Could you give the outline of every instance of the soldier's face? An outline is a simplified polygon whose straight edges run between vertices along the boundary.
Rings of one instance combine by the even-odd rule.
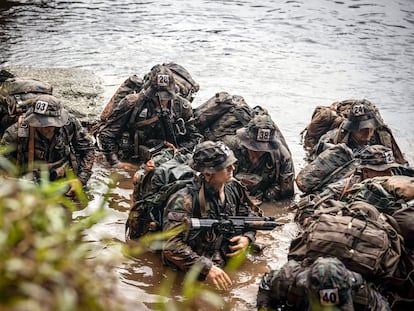
[[[370,128],[363,128],[358,131],[354,132],[351,133],[353,139],[359,144],[365,144],[370,141],[374,133],[374,129]]]
[[[234,165],[231,165],[215,173],[210,174],[210,178],[209,183],[214,184],[223,184],[227,182],[229,182],[233,179]]]
[[[46,127],[43,127],[37,128],[37,131],[49,139],[53,137],[55,128],[54,126],[50,126]]]

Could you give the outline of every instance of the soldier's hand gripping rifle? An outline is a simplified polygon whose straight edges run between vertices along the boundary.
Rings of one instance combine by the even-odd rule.
[[[229,246],[232,243],[229,241],[232,237],[237,236],[249,231],[264,230],[270,231],[279,226],[285,225],[284,223],[276,222],[274,217],[265,217],[231,216],[224,216],[220,219],[189,218],[189,230],[213,230],[217,234],[216,245],[217,249],[221,249],[224,254],[230,253]]]
[[[158,114],[158,118],[160,122],[164,136],[164,138],[167,142],[171,143],[176,147],[178,147],[176,136],[173,127],[171,123],[170,115],[171,113],[168,108],[163,108],[161,104],[160,105],[160,110]]]

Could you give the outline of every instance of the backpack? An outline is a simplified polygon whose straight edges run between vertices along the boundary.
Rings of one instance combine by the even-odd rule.
[[[310,163],[305,166],[298,174],[295,180],[298,187],[302,192],[307,193],[319,190],[325,185],[329,183],[332,183],[348,176],[354,171],[358,163],[355,159],[352,150],[343,143],[335,145],[324,151]]]
[[[162,224],[163,212],[170,196],[185,187],[196,187],[194,180],[195,172],[187,163],[191,155],[189,152],[188,154],[176,154],[166,161],[160,163],[157,161],[162,161],[163,157],[153,158],[157,162],[154,169],[145,175],[142,174],[142,168],[136,173],[140,176],[144,176],[144,178],[138,179],[134,178],[134,183],[133,204],[128,216],[125,229],[126,235],[126,239],[130,239],[134,240],[149,232],[154,232],[162,229]]]
[[[317,106],[314,110],[312,114],[311,120],[307,127],[302,131],[304,148],[307,152],[311,152],[318,142],[321,136],[330,130],[338,127],[340,123],[345,119],[338,114],[328,106]]]
[[[148,73],[142,78],[138,77],[137,75],[133,75],[127,78],[119,87],[106,105],[103,111],[100,116],[100,121],[106,121],[111,113],[118,105],[121,100],[130,94],[139,93],[142,89],[146,89],[148,84]],[[175,83],[179,94],[191,102],[193,100],[193,96],[198,92],[199,88],[199,84],[196,82],[194,80],[188,71],[182,66],[178,64],[172,62],[170,63],[164,63],[163,66],[165,66],[171,70],[173,74]]]
[[[100,120],[104,121],[107,120],[110,114],[118,105],[121,100],[129,94],[139,93],[143,86],[143,82],[141,78],[136,75],[133,75],[129,77],[120,85],[104,108],[100,116]]]
[[[32,103],[32,99],[41,94],[52,94],[53,87],[48,83],[40,80],[25,78],[9,78],[0,83],[0,117],[1,121],[0,130],[0,137],[9,126],[16,122],[18,117],[25,112]]]
[[[303,146],[307,154],[307,160],[310,161],[315,157],[315,149],[321,137],[322,136],[329,131],[340,127],[340,126],[347,117],[352,105],[356,100],[354,99],[350,99],[332,103],[330,106],[317,106],[312,113],[311,121],[301,133]],[[386,127],[377,107],[373,104],[369,103],[373,109],[379,122],[381,123],[382,127]]]
[[[383,176],[379,177],[376,177],[364,180],[361,182],[353,185],[345,194],[344,199],[348,202],[361,201],[369,203],[373,205],[381,212],[390,215],[402,208],[405,203],[414,199],[414,177],[406,176]]]
[[[257,295],[257,305],[258,309],[273,310],[308,310],[309,306],[307,291],[307,285],[309,274],[309,270],[308,263],[301,263],[294,260],[289,260],[279,269],[266,272],[262,278]],[[355,310],[389,310],[387,301],[376,289],[374,285],[363,280],[361,276],[354,273],[354,278],[352,286],[352,300]]]
[[[300,263],[294,260],[289,260],[279,269],[266,272],[263,276],[260,283],[257,296],[257,308],[261,310],[261,308],[268,310],[284,310],[288,306],[292,308],[292,310],[306,310],[307,305],[305,288],[303,286],[299,286],[296,281],[298,274],[306,270],[306,268],[302,267]]]
[[[334,256],[340,259],[348,269],[359,273],[368,279],[374,279],[392,277],[398,266],[400,258],[402,238],[391,224],[391,219],[385,215],[379,213],[374,206],[364,202],[353,202],[338,212],[324,213],[318,213],[310,219],[301,234],[292,241],[287,258],[299,261],[309,258],[313,260],[320,256]]]
[[[245,101],[243,97],[238,95],[231,95],[226,92],[220,92],[199,106],[193,109],[193,112],[195,120],[195,125],[201,134],[208,140],[221,140],[228,135],[236,135],[236,130],[248,124],[248,122],[254,117],[254,111]]]

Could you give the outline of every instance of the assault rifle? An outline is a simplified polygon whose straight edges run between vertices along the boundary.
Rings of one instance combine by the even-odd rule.
[[[266,217],[222,216],[222,219],[212,219],[190,218],[189,223],[189,229],[194,230],[213,229],[217,235],[217,238],[215,242],[215,249],[221,249],[223,255],[231,252],[228,247],[230,243],[229,240],[233,237],[249,231],[260,230],[266,230],[270,231],[279,226],[285,225],[284,223],[276,222],[273,216]]]

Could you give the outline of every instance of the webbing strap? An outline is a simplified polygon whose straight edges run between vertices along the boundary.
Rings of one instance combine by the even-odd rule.
[[[198,194],[199,196],[199,200],[201,216],[203,217],[207,217],[207,204],[205,198],[205,186],[203,182],[202,184]]]
[[[33,170],[34,164],[34,150],[35,132],[35,128],[30,126],[29,129],[29,141],[28,160],[28,170],[31,171]]]

